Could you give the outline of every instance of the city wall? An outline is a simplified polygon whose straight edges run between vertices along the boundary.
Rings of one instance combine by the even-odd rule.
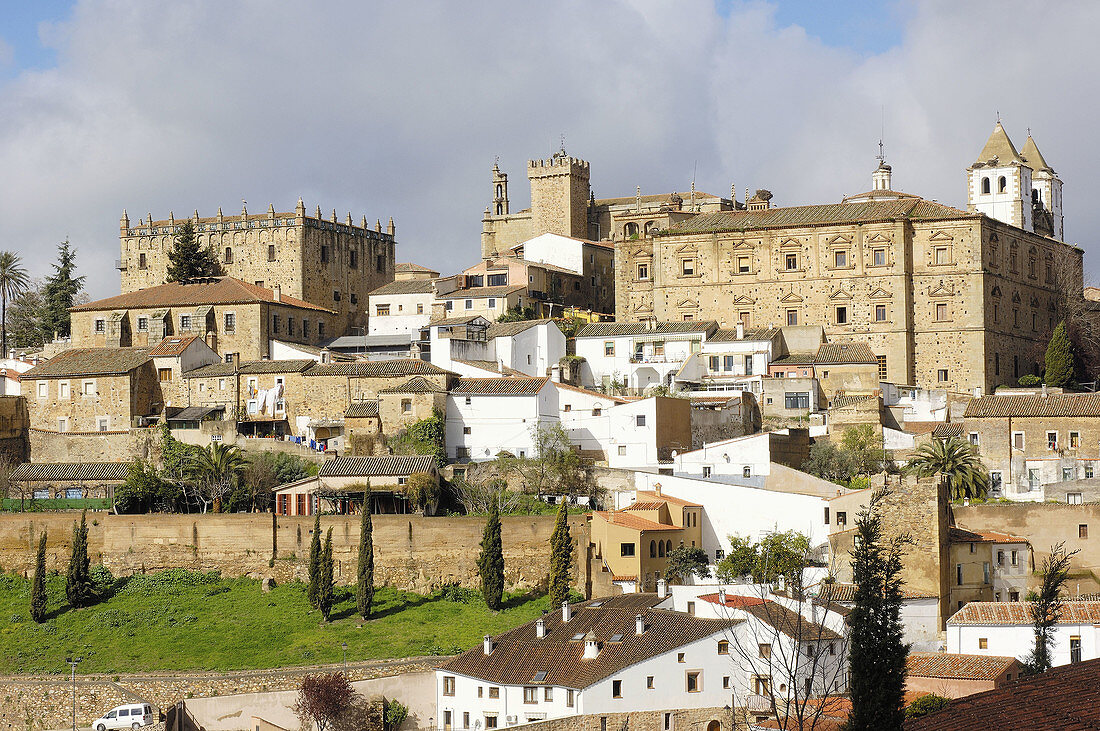
[[[93,564],[101,563],[117,575],[174,568],[209,571],[218,570],[228,576],[272,577],[278,582],[306,580],[313,519],[279,516],[277,535],[277,557],[272,568],[272,520],[270,514],[194,515],[117,515],[94,513],[88,515],[90,556]],[[418,515],[374,515],[375,583],[425,593],[443,584],[454,582],[471,587],[479,586],[476,562],[485,521],[480,517],[425,517]],[[65,571],[75,513],[0,514],[0,568],[30,575],[40,533],[47,530],[47,568]],[[551,516],[502,517],[506,583],[515,589],[543,586],[547,576],[549,541],[555,519]],[[354,583],[360,527],[358,516],[321,516],[322,532],[332,526],[336,583]],[[583,516],[572,516],[570,528],[575,544],[576,587],[583,592],[588,581],[588,528]]]

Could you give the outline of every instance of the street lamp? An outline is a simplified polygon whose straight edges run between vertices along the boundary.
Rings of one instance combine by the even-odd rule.
[[[73,657],[71,656],[66,658],[65,662],[71,665],[72,700],[72,731],[76,731],[76,695],[75,672],[76,666],[82,661],[83,657]]]
[[[346,642],[342,642],[341,644],[343,652],[343,667],[345,678],[347,675],[347,664],[346,655],[348,646]]]

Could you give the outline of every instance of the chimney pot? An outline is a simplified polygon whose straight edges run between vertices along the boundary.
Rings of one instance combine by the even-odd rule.
[[[718,593],[719,597],[719,602],[724,606],[726,603],[727,597],[725,587],[719,589]]]
[[[569,622],[571,618],[572,614],[570,605],[568,601],[563,601],[561,606],[562,616],[562,622]]]
[[[668,585],[667,580],[662,578],[657,581],[657,593],[658,597],[662,599],[667,598],[668,594]]]
[[[661,496],[662,492],[661,484],[659,483],[655,483],[653,487],[654,487],[654,491],[655,495],[660,496]]]
[[[644,633],[646,628],[643,616],[640,614],[636,614],[636,634],[640,635]]]
[[[589,633],[586,638],[583,656],[584,659],[593,659],[598,656],[600,648],[599,643],[593,634]]]
[[[537,638],[544,638],[546,635],[546,630],[544,618],[540,617],[536,622],[536,634]]]
[[[273,300],[276,302],[281,302],[281,286],[276,283],[273,287]]]
[[[745,329],[743,320],[738,320],[735,326],[736,339],[740,340],[744,339],[745,333]]]
[[[483,650],[485,655],[491,654],[494,648],[494,643],[491,635],[486,634],[483,639]]]

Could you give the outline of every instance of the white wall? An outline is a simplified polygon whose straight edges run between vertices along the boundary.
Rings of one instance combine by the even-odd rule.
[[[923,598],[903,600],[900,612],[900,616],[904,632],[903,641],[910,644],[913,651],[939,651],[943,647],[940,638],[938,615],[938,597]]]
[[[667,382],[669,374],[676,374],[693,352],[693,345],[700,348],[703,333],[671,333],[660,335],[652,330],[636,335],[608,337],[585,337],[576,339],[576,355],[586,358],[587,368],[582,369],[581,377],[584,384],[589,386],[601,384],[605,376],[624,380],[630,388],[644,388],[649,385],[661,385]],[[655,338],[664,341],[664,354],[658,356],[655,352]],[[605,345],[608,341],[615,344],[613,355],[605,355]],[[640,339],[641,357],[638,362],[631,362]]]
[[[431,291],[422,293],[372,295],[368,296],[368,336],[405,334],[416,335],[420,329],[427,326],[431,316],[434,295]],[[377,316],[377,305],[389,305],[390,315]],[[422,310],[418,315],[417,310],[418,304]]]
[[[548,381],[538,394],[522,395],[467,395],[451,393],[448,397],[446,415],[446,446],[448,457],[455,459],[458,447],[468,447],[471,461],[493,460],[498,452],[505,450],[515,455],[535,456],[533,430],[537,424],[549,425],[557,421],[557,397],[553,388]],[[464,427],[471,429],[469,434],[464,434]]]
[[[542,377],[549,376],[551,367],[559,362],[566,354],[566,338],[555,322],[546,322],[530,327],[512,337],[498,337],[493,340],[496,358],[503,361],[506,365],[531,376]]]
[[[749,477],[765,476],[770,474],[770,438],[769,433],[764,432],[706,444],[703,448],[679,454],[674,458],[674,469],[676,473],[685,473],[685,476],[704,476],[705,468],[709,468],[711,475],[725,475],[744,478],[744,470],[747,466],[750,471]]]
[[[652,469],[658,466],[656,398],[649,398],[636,401],[618,404],[604,412],[608,418],[608,443],[606,447],[608,466],[613,468],[630,469]],[[639,418],[644,419],[644,424],[639,424]]]
[[[584,243],[578,240],[551,233],[546,233],[523,242],[523,259],[527,261],[544,263],[564,268],[579,274],[584,274],[583,261],[583,253]]]
[[[947,652],[952,653],[1009,656],[1024,659],[1034,648],[1034,628],[1030,625],[953,625],[949,623],[947,627]],[[1097,642],[1097,629],[1094,625],[1060,624],[1053,629],[1052,636],[1051,659],[1054,666],[1070,664],[1070,636],[1081,637],[1081,660],[1090,660],[1100,657],[1100,649]],[[979,647],[979,638],[986,638],[988,646],[984,649]]]

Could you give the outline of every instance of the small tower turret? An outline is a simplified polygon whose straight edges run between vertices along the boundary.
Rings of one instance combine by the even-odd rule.
[[[126,209],[124,209],[123,213],[120,219],[120,230],[128,230],[130,227],[130,223]]]
[[[491,213],[498,216],[509,215],[508,175],[500,171],[498,164],[494,163],[492,170],[492,202],[490,208]]]
[[[968,169],[968,211],[978,212],[1028,231],[1034,231],[1032,216],[1032,169],[1020,156],[999,120],[978,157]]]
[[[391,238],[395,236],[395,225],[392,216],[389,218],[389,222],[387,226],[387,233]]]
[[[304,218],[305,214],[304,201],[300,196],[296,204],[295,213],[296,217],[300,218]]]
[[[1033,224],[1036,232],[1051,236],[1059,241],[1063,240],[1062,183],[1053,169],[1045,160],[1029,131],[1028,137],[1020,153],[1022,158],[1032,170],[1032,194]]]

